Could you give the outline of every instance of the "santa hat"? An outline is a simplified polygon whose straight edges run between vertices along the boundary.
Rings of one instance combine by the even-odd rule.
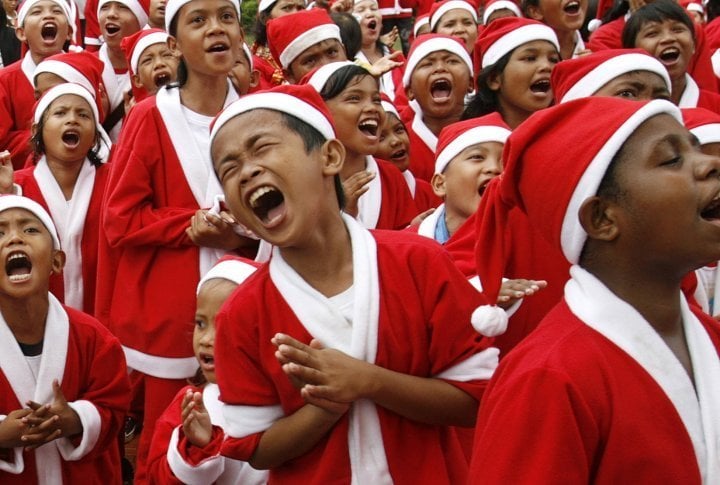
[[[493,142],[505,143],[511,132],[499,113],[495,112],[485,116],[453,123],[442,129],[439,135],[436,151],[435,174],[442,174],[453,159],[464,150],[469,147],[480,143]]]
[[[713,143],[720,143],[720,114],[714,112],[703,108],[687,108],[681,110],[685,126],[691,133],[697,137],[701,145]]]
[[[596,7],[596,13],[595,18],[591,19],[588,24],[588,31],[593,32],[599,28],[602,24],[602,20],[606,13],[611,10],[614,4],[614,0],[598,0]]]
[[[635,71],[648,71],[658,75],[664,80],[669,92],[671,88],[671,82],[666,68],[655,58],[642,49],[610,49],[596,52],[558,63],[553,69],[551,76],[551,83],[556,102],[561,103],[584,97],[589,97],[613,79],[624,74]]]
[[[408,87],[414,70],[420,61],[429,55],[436,52],[446,51],[456,55],[466,64],[472,77],[473,71],[472,61],[465,47],[457,38],[440,34],[428,34],[419,37],[414,41],[408,55],[402,81],[404,87]]]
[[[680,109],[666,100],[641,102],[609,97],[587,97],[561,104],[537,112],[516,128],[506,142],[503,154],[504,168],[503,175],[493,180],[487,187],[478,210],[476,238],[483,243],[476,250],[476,265],[483,289],[488,301],[497,301],[507,257],[504,241],[510,211],[516,209],[523,211],[539,233],[563,252],[570,264],[577,264],[587,236],[578,219],[579,208],[588,198],[594,196],[612,160],[628,139],[643,122],[658,114],[668,114],[681,121]],[[507,315],[498,306],[485,306],[476,308],[471,322],[477,331],[486,336],[499,335],[507,328]]]
[[[16,17],[18,27],[23,27],[25,18],[32,6],[33,6],[42,0],[25,0],[21,4]],[[51,0],[62,8],[63,12],[68,20],[68,23],[71,29],[74,29],[74,25],[71,20],[71,16],[68,4],[63,0]]]
[[[48,212],[38,203],[24,196],[12,195],[0,195],[0,213],[14,208],[27,210],[38,218],[50,233],[53,243],[53,249],[59,250],[61,247],[56,228]]]
[[[286,15],[267,21],[267,35],[269,47],[274,58],[278,60],[283,68],[287,68],[302,52],[314,45],[325,40],[334,39],[342,43],[339,27],[334,23],[328,13],[322,9],[313,9]]]
[[[315,69],[304,76],[301,80],[299,84],[307,84],[311,86],[319,93],[321,92],[330,77],[341,69],[350,66],[356,66],[358,65],[350,61],[341,61],[337,62],[332,62]]]
[[[241,45],[244,54],[248,61],[249,66],[249,70],[251,71],[255,68],[254,67],[253,55],[249,47],[246,42],[242,42]]]
[[[99,18],[101,9],[106,3],[113,2],[117,2],[127,7],[136,17],[141,28],[148,24],[149,0],[99,0],[97,10],[97,15]]]
[[[255,272],[259,265],[253,261],[238,257],[224,257],[217,262],[203,277],[199,282],[197,288],[197,294],[199,294],[202,287],[206,282],[215,279],[223,279],[239,285],[244,282],[247,278]]]
[[[268,11],[277,3],[277,0],[260,0],[258,4],[258,13]]]
[[[413,33],[414,37],[418,37],[418,31],[425,25],[429,25],[430,20],[429,19],[429,13],[425,13],[427,14],[423,14],[416,17],[415,20],[413,27]]]
[[[679,3],[683,8],[689,12],[695,12],[699,13],[704,16],[705,10],[702,4],[691,0],[681,0]]]
[[[97,147],[98,155],[102,162],[106,162],[109,155],[109,149],[112,144],[109,137],[101,124],[97,106],[92,94],[85,88],[79,84],[71,83],[64,83],[55,86],[46,91],[36,104],[34,112],[34,123],[38,124],[46,110],[55,100],[64,95],[75,95],[84,99],[89,105],[92,111],[94,118],[96,130],[99,136],[99,143]]]
[[[35,69],[33,76],[34,83],[40,73],[50,73],[58,76],[67,82],[81,85],[93,95],[95,104],[98,110],[99,115],[98,119],[102,122],[104,118],[101,99],[102,74],[104,67],[103,62],[96,56],[86,51],[74,53],[62,53],[54,55],[40,62]]]
[[[481,57],[481,69],[498,62],[504,56],[523,44],[534,41],[543,40],[551,43],[559,51],[559,43],[555,32],[545,24],[534,20],[518,17],[504,17],[496,20],[482,30],[476,42],[475,48]]]
[[[489,17],[494,13],[500,10],[509,10],[513,12],[517,17],[524,17],[518,5],[514,1],[510,0],[492,0],[488,2],[483,13],[483,24],[487,24]]]
[[[386,93],[381,92],[380,95],[381,101],[381,105],[385,112],[392,114],[399,119],[401,118],[397,109],[393,102]]]
[[[168,0],[165,7],[165,30],[170,33],[170,26],[174,18],[182,7],[193,0]],[[239,0],[229,0],[235,9],[240,21],[241,12]],[[148,0],[141,0],[144,1],[150,1]]]
[[[232,103],[222,111],[218,115],[212,122],[210,130],[210,146],[222,127],[229,121],[240,114],[259,109],[271,110],[288,114],[297,118],[316,129],[325,139],[332,139],[336,138],[332,117],[325,103],[315,89],[309,85],[281,85],[268,90],[247,95]]]
[[[473,5],[463,0],[443,0],[443,1],[432,4],[429,14],[429,21],[431,30],[434,30],[441,17],[451,10],[458,9],[464,10],[471,14],[476,24],[478,21],[477,12]]]
[[[130,69],[130,75],[138,73],[140,57],[145,50],[152,45],[159,44],[167,45],[167,40],[169,36],[164,30],[155,28],[141,30],[130,36],[123,38],[121,43],[121,47],[124,53]]]

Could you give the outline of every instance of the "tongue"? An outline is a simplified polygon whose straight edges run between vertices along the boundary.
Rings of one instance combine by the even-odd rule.
[[[25,267],[19,267],[17,268],[11,269],[8,273],[9,276],[11,276],[26,275],[30,273],[29,269]]]
[[[445,88],[436,88],[432,90],[432,96],[435,98],[445,98],[449,96],[450,94],[450,90]]]
[[[282,202],[275,207],[269,210],[266,219],[269,222],[273,221],[284,213],[284,202]]]

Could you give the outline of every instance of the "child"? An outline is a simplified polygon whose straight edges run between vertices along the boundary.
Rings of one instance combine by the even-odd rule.
[[[240,52],[236,57],[235,63],[229,74],[229,78],[236,92],[239,96],[261,89],[260,82],[260,72],[255,68],[253,59],[254,57],[246,43],[242,42]]]
[[[60,52],[72,34],[65,0],[25,0],[18,13],[18,26],[16,33],[21,42],[26,43],[28,50],[22,60],[0,70],[0,148],[10,150],[14,168],[22,168],[31,150],[28,142],[30,137],[30,125],[33,115],[34,93],[32,81],[35,67],[44,59]]]
[[[459,120],[464,108],[465,96],[472,91],[472,62],[464,46],[455,38],[438,34],[427,34],[416,39],[410,51],[403,79],[403,86],[412,106],[402,113],[403,118],[409,125],[408,129],[413,157],[410,162],[410,169],[416,177],[429,182],[434,171],[434,154],[437,143],[437,137],[443,127]]]
[[[694,25],[683,9],[672,0],[658,0],[639,9],[627,22],[623,31],[622,43],[625,48],[641,48],[657,58],[667,69],[672,83],[671,100],[681,108],[702,107],[720,113],[720,95],[700,88],[693,78],[688,73],[688,67],[696,47]]]
[[[219,483],[250,484],[264,484],[267,480],[267,472],[253,469],[249,464],[220,456],[219,452],[224,436],[225,422],[215,376],[214,352],[215,332],[215,318],[222,305],[238,286],[255,271],[256,265],[237,258],[222,260],[205,275],[198,285],[193,344],[194,353],[200,366],[192,385],[182,389],[160,418],[156,426],[148,461],[150,482],[163,484],[186,483],[204,484]]]
[[[469,3],[464,0],[445,0],[443,1],[434,3],[430,11],[430,27],[432,32],[455,37],[459,39],[464,45],[469,54],[472,55],[478,35],[478,22],[476,9]]]
[[[560,46],[559,52],[561,59],[571,59],[589,53],[584,44],[580,31],[584,23],[588,5],[587,0],[573,0],[568,2],[560,0],[523,0],[523,9],[527,17],[542,22],[552,28],[556,35]]]
[[[379,142],[379,130],[384,120],[384,111],[380,104],[378,81],[363,68],[350,62],[327,64],[309,75],[304,81],[318,91],[330,110],[338,133],[338,139],[343,143],[346,154],[340,177],[345,193],[345,212],[358,219],[368,229],[404,229],[418,213],[403,176],[389,163],[372,157],[377,150]]]
[[[158,29],[164,30],[165,26],[165,16],[166,0],[150,0],[149,4],[148,15],[148,24],[149,28]]]
[[[93,317],[64,306],[48,292],[49,276],[62,273],[64,257],[52,220],[41,206],[27,198],[9,195],[0,197],[0,243],[6,268],[0,284],[0,369],[3,375],[3,391],[0,395],[0,447],[0,480],[6,484],[59,483],[120,483],[120,468],[117,438],[128,403],[129,384],[123,355],[117,339]]]
[[[167,43],[168,35],[165,31],[160,29],[151,28],[141,30],[132,35],[122,39],[121,46],[125,56],[128,67],[128,71],[132,84],[132,98],[136,104],[149,96],[155,95],[159,89],[177,80],[178,57],[169,49]]]
[[[551,86],[557,104],[587,96],[613,96],[636,100],[669,99],[672,86],[667,70],[659,61],[640,49],[608,49],[558,63],[551,74]]]
[[[275,246],[272,259],[238,289],[217,316],[216,369],[229,435],[222,447],[223,456],[250,461],[255,468],[269,468],[271,483],[329,482],[388,483],[464,483],[466,461],[446,425],[472,426],[471,415],[496,354],[467,327],[468,303],[480,298],[435,243],[402,232],[368,231],[340,211],[342,196],[337,179],[343,164],[344,148],[336,138],[331,116],[320,97],[309,86],[287,86],[241,98],[217,118],[211,136],[212,158],[232,213],[257,235]],[[300,355],[311,357],[300,364]],[[249,158],[235,153],[253,153]]]
[[[36,201],[48,210],[57,226],[60,240],[66,256],[66,262],[62,275],[53,275],[50,279],[50,290],[65,305],[90,314],[94,313],[99,233],[100,229],[100,209],[109,170],[100,160],[98,154],[100,150],[99,119],[95,102],[91,94],[83,86],[67,83],[52,87],[38,102],[34,118],[32,142],[34,149],[34,161],[32,166],[15,173],[14,181],[22,190],[22,194]]]
[[[416,178],[409,169],[410,161],[410,142],[407,131],[394,104],[387,98],[381,96],[381,105],[385,112],[385,119],[379,132],[378,148],[374,154],[376,158],[390,162],[399,169],[407,184],[414,201],[417,211],[421,214],[438,206],[442,202],[434,193],[430,184],[424,180]]]
[[[338,26],[334,24],[328,13],[321,9],[313,9],[273,18],[267,22],[267,34],[269,46],[273,57],[279,61],[283,71],[285,79],[290,83],[297,83],[310,71],[328,63],[347,60],[346,52],[341,42],[340,32]]]
[[[517,3],[512,0],[490,0],[485,4],[485,8],[483,10],[483,19],[482,17],[483,28],[490,24],[493,21],[500,18],[509,17],[521,17],[523,16]]]
[[[718,324],[686,301],[680,283],[688,272],[720,257],[720,159],[700,153],[694,137],[681,124],[680,110],[667,101],[634,102],[596,96],[568,102],[535,115],[512,134],[506,145],[507,163],[501,182],[493,185],[505,203],[488,208],[487,231],[480,234],[494,249],[503,242],[494,231],[503,228],[509,206],[520,207],[543,235],[573,264],[563,299],[532,334],[502,361],[482,401],[471,468],[472,483],[659,483],[667,480],[686,484],[717,483],[720,478],[720,422],[715,411],[720,405],[720,331]],[[492,260],[486,254],[477,254],[481,279],[488,297],[499,287],[504,258]],[[557,133],[562,133],[566,143],[557,144]]]
[[[496,20],[484,29],[478,39],[478,46],[482,69],[477,80],[477,91],[470,101],[463,115],[463,119],[482,116],[498,110],[507,125],[513,129],[535,112],[549,106],[553,98],[550,81],[552,69],[559,61],[559,43],[553,30],[540,22],[522,18],[508,17]]]
[[[227,0],[169,0],[166,12],[170,48],[181,58],[178,73],[179,85],[169,86],[134,107],[126,122],[121,142],[115,147],[103,215],[103,229],[110,247],[101,250],[96,311],[123,343],[129,366],[143,375],[145,400],[143,430],[138,447],[137,480],[143,480],[145,460],[155,421],[196,369],[189,337],[194,309],[193,299],[198,280],[225,251],[237,248],[245,241],[234,233],[229,216],[218,217],[207,212],[222,189],[213,176],[208,151],[209,126],[213,116],[237,96],[228,78],[242,39],[238,3]],[[205,12],[195,23],[191,14],[197,10]],[[174,297],[167,298],[170,286]]]

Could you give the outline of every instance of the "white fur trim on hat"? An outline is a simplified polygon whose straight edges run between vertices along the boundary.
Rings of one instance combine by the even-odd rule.
[[[229,105],[217,118],[214,123],[210,135],[210,146],[221,128],[231,119],[246,112],[258,109],[264,109],[282,112],[294,116],[310,125],[321,133],[327,140],[336,138],[331,122],[323,114],[310,104],[292,95],[276,92],[261,92],[243,97]]]
[[[166,32],[170,33],[170,26],[173,19],[184,5],[192,1],[193,0],[168,0],[165,9],[165,28]],[[240,21],[241,12],[239,0],[228,0],[232,4],[236,11]]]
[[[705,12],[702,4],[694,2],[690,3],[685,7],[687,11],[690,11],[699,13],[704,15]]]
[[[402,81],[404,87],[409,87],[412,74],[418,63],[423,59],[434,52],[445,51],[452,53],[460,57],[464,61],[472,76],[473,70],[473,66],[472,61],[467,51],[463,45],[458,42],[450,41],[446,38],[434,38],[423,42],[420,38],[415,42],[422,42],[412,53],[406,63],[406,66]]]
[[[469,147],[477,144],[489,142],[498,142],[504,144],[511,133],[508,129],[497,126],[491,126],[486,125],[472,128],[461,134],[445,147],[438,155],[435,165],[435,173],[439,174],[443,173],[449,163],[459,154],[464,150]]]
[[[248,61],[249,65],[249,69],[251,72],[254,68],[254,64],[253,57],[251,50],[245,42],[242,42],[242,49]]]
[[[601,19],[595,18],[590,20],[587,27],[589,32],[595,32],[603,23]]]
[[[90,92],[94,96],[96,87],[79,71],[69,64],[59,61],[50,59],[42,61],[37,66],[33,75],[33,80],[36,82],[38,75],[44,73],[51,73],[63,78],[66,82],[79,84]]]
[[[19,27],[23,26],[25,18],[32,6],[33,6],[42,0],[25,0],[20,6],[20,8],[17,14],[17,24]],[[69,11],[69,7],[64,0],[50,0],[52,1],[61,7],[68,21],[69,27],[73,30],[74,26],[70,21],[71,15]]]
[[[279,55],[281,64],[284,68],[288,68],[292,61],[308,48],[320,42],[331,39],[335,39],[339,42],[342,42],[339,27],[334,24],[321,24],[299,35],[291,42],[287,46]]]
[[[348,66],[357,65],[350,61],[339,61],[326,64],[316,70],[308,81],[308,84],[312,86],[318,93],[321,92],[330,77],[340,69]]]
[[[518,28],[506,34],[500,38],[488,48],[486,52],[482,53],[482,69],[497,62],[505,55],[520,46],[526,43],[539,40],[544,40],[552,43],[559,52],[560,49],[558,40],[554,31],[546,25],[530,24]]]
[[[60,249],[61,247],[56,228],[51,217],[45,209],[38,203],[26,197],[14,195],[2,195],[0,198],[0,213],[6,210],[14,208],[24,209],[35,215],[43,224],[47,229],[52,237],[54,249]]]
[[[263,12],[267,10],[272,8],[277,1],[278,0],[260,0],[260,1],[258,5],[258,12]]]
[[[148,24],[148,14],[140,3],[136,0],[99,0],[97,10],[98,19],[100,16],[100,12],[103,6],[107,3],[112,2],[116,2],[126,6],[130,9],[137,19],[141,28]]]
[[[587,167],[577,184],[568,204],[563,220],[561,231],[561,244],[563,252],[571,264],[577,264],[587,236],[579,222],[578,215],[581,206],[587,199],[596,195],[597,191],[611,161],[626,141],[642,123],[654,116],[661,114],[668,114],[677,119],[679,123],[683,123],[680,109],[668,101],[662,100],[652,100],[637,111],[618,128],[598,152]]]
[[[458,9],[464,10],[470,13],[477,24],[478,20],[476,11],[469,3],[463,0],[450,0],[438,8],[429,19],[430,26],[431,30],[434,30],[441,17],[451,10]]]
[[[709,124],[698,126],[689,130],[691,133],[697,137],[701,145],[712,143],[720,143],[720,123],[712,123]]]
[[[34,114],[34,123],[39,123],[43,114],[53,102],[61,96],[68,94],[78,96],[84,99],[90,106],[94,116],[95,123],[99,123],[99,117],[97,105],[92,93],[82,86],[74,83],[64,83],[55,86],[48,90],[44,94],[39,100],[36,106]]]
[[[394,115],[400,120],[400,116],[394,104],[383,100],[382,102],[381,100],[381,105],[384,110],[386,113],[390,113]]]
[[[610,59],[597,66],[574,84],[566,93],[559,102],[562,103],[591,96],[606,84],[618,76],[635,71],[647,71],[660,75],[670,92],[672,85],[666,68],[655,58],[648,55],[636,53],[630,53],[617,56]]]
[[[413,27],[413,33],[416,38],[418,35],[418,31],[425,25],[429,25],[430,21],[428,16],[427,16],[415,22],[414,26]]]
[[[500,10],[506,9],[512,11],[518,17],[523,17],[522,13],[517,5],[514,1],[510,0],[499,0],[489,4],[483,13],[483,24],[487,24],[488,18],[494,13]]]
[[[139,61],[142,54],[149,46],[156,44],[167,44],[168,34],[165,32],[154,32],[141,38],[134,47],[131,58],[131,69],[133,73],[138,73]]]
[[[244,282],[251,274],[255,272],[256,267],[239,260],[234,260],[230,259],[219,262],[208,271],[198,284],[197,293],[199,294],[202,287],[207,281],[214,279],[225,279],[238,285]]]

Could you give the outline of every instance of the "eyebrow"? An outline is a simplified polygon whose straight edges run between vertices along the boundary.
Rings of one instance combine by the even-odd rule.
[[[36,224],[42,224],[42,223],[39,219],[32,217],[23,217],[19,219],[18,218],[17,223],[20,225],[26,225],[31,223]],[[12,222],[6,219],[5,219],[0,216],[0,226],[6,226],[8,225]]]

